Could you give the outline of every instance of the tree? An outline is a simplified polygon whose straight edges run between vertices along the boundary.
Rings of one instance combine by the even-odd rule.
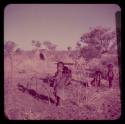
[[[20,54],[22,52],[21,48],[18,48],[14,51],[18,54]]]
[[[49,53],[50,57],[52,54],[52,57],[55,53],[55,52],[57,45],[52,43],[53,42],[48,41],[44,41],[43,44],[50,52]]]
[[[37,58],[39,57],[39,51],[41,46],[41,42],[39,41],[32,40],[31,43],[33,47],[34,45],[35,49],[36,50],[32,50],[33,53],[35,53]]]
[[[89,60],[96,57],[101,57],[101,53],[102,54],[109,51],[109,49],[110,51],[109,46],[114,39],[116,43],[116,32],[114,31],[110,31],[110,29],[109,28],[97,27],[95,28],[93,28],[89,31],[91,32],[88,32],[82,35],[81,37],[81,41],[82,43],[86,43],[88,44],[87,46],[82,48],[80,52],[81,52],[81,55],[85,58]]]
[[[76,49],[79,49],[80,50],[82,46],[83,45],[79,42],[77,42],[76,45]]]
[[[44,41],[43,43],[44,45],[48,50],[55,51],[55,50],[57,46],[57,45],[54,44],[49,41]]]
[[[5,58],[6,56],[10,56],[14,50],[14,49],[16,45],[16,43],[12,41],[7,41],[6,43],[5,41],[4,48],[4,54]]]
[[[39,41],[32,40],[32,46],[34,46],[38,48],[42,47],[41,46],[41,42]]]
[[[67,48],[68,52],[69,53],[67,53],[69,57],[71,52],[72,47],[68,46]]]
[[[67,48],[68,51],[71,51],[72,48],[69,46]]]
[[[83,47],[80,52],[81,56],[85,58],[86,61],[88,61],[94,58],[96,58],[100,57],[99,51],[100,53],[100,49],[101,48],[97,49],[96,48],[92,46],[86,47],[88,46],[84,47]]]
[[[5,41],[4,48],[4,55],[5,57],[9,57],[10,59],[10,68],[11,66],[10,70],[11,69],[10,75],[11,73],[11,84],[13,81],[13,55],[14,49],[16,45],[15,42],[11,41],[7,41],[6,43]]]

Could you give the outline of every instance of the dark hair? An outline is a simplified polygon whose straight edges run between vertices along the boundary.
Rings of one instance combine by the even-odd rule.
[[[58,67],[60,63],[61,64],[64,66],[64,63],[63,62],[58,62],[57,65]]]
[[[64,74],[65,72],[69,72],[69,71],[68,67],[64,66],[63,70]]]
[[[113,67],[113,65],[111,64],[106,65],[109,67]]]
[[[101,73],[101,71],[96,71],[96,75],[97,74]]]
[[[95,74],[95,76],[99,74],[102,75],[102,72],[100,71],[96,71]]]
[[[43,54],[41,52],[40,54],[40,58],[41,60],[45,60],[45,58]]]
[[[64,66],[63,71],[63,73],[67,73],[71,74],[72,73],[70,69],[66,66]]]

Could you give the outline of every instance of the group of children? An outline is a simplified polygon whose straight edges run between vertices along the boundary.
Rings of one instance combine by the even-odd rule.
[[[52,85],[54,88],[54,95],[56,99],[56,105],[59,105],[60,97],[58,96],[58,92],[63,88],[69,85],[70,83],[71,85],[72,77],[72,73],[70,69],[66,66],[65,67],[63,62],[58,62],[57,65],[57,70],[54,76],[53,75],[53,80],[54,80]],[[101,83],[101,79],[102,75],[101,71],[96,71],[95,74],[94,78],[91,82],[92,87],[93,86],[97,86],[99,87]],[[114,65],[110,64],[107,66],[108,68],[107,78],[109,82],[109,88],[113,87],[112,86],[112,82],[114,75],[113,70],[113,66]]]
[[[109,88],[113,87],[112,86],[112,82],[114,77],[113,69],[113,65],[111,64],[110,64],[106,67],[108,67],[108,69],[106,77],[109,83]],[[94,86],[98,86],[99,87],[101,83],[102,72],[100,71],[96,71],[95,74],[94,78],[91,82],[91,85]]]

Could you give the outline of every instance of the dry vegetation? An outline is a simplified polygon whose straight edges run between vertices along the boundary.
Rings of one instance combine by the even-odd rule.
[[[23,84],[21,85],[27,86],[27,83],[29,83],[32,89],[33,89],[39,93],[39,94],[50,95],[50,97],[54,99],[54,98],[52,94],[53,89],[37,78],[41,77],[45,77],[49,75],[53,76],[56,70],[56,64],[49,59],[43,60],[41,60],[34,55],[34,57],[30,58],[27,53],[21,55],[15,54],[12,59],[13,63],[13,69],[11,69],[11,63],[9,57],[6,57],[4,62],[5,62],[5,80],[4,84],[5,86],[5,113],[8,119],[39,119],[37,120],[45,119],[71,119],[69,120],[76,119],[97,119],[95,120],[104,119],[115,119],[119,118],[120,114],[120,94],[119,83],[118,74],[118,70],[116,66],[115,68],[117,69],[115,72],[115,78],[113,82],[113,86],[110,90],[108,87],[108,81],[103,79],[102,83],[100,88],[98,88],[92,87],[89,83],[89,87],[85,87],[79,84],[75,83],[72,84],[68,86],[65,90],[66,95],[65,99],[61,101],[61,105],[59,106],[55,106],[54,104],[47,102],[49,101],[40,100],[36,99],[29,95],[30,94],[20,92],[17,87],[18,83]],[[92,80],[92,77],[87,76],[87,71],[85,71],[85,68],[90,68],[91,67],[92,61],[88,63],[83,63],[87,66],[82,66],[82,70],[79,74],[77,69],[75,71],[75,67],[69,66],[73,71],[72,70],[74,79],[78,79],[89,82]],[[36,77],[34,78],[31,81],[31,77]],[[64,57],[67,58],[69,57]],[[37,87],[36,85],[37,82]]]
[[[90,32],[85,34],[81,37],[81,41],[84,40],[89,45],[84,48],[77,42],[77,50],[71,50],[70,46],[67,51],[59,51],[55,50],[56,46],[47,41],[43,43],[49,48],[42,50],[42,54],[44,55],[44,59],[40,59],[39,53],[38,49],[30,51],[25,51],[18,49],[15,51],[10,51],[15,45],[14,43],[8,42],[8,45],[5,46],[4,61],[4,92],[5,102],[4,100],[5,108],[5,114],[8,119],[21,120],[67,120],[112,120],[120,118],[121,111],[120,88],[118,59],[115,41],[112,47],[107,47],[107,41],[114,40],[114,31],[109,34],[107,33],[107,29],[100,28],[98,29],[94,29]],[[68,68],[72,70],[72,75],[73,79],[88,83],[88,87],[77,82],[73,81],[71,85],[67,86],[64,90],[65,95],[61,101],[59,107],[47,100],[43,100],[34,97],[26,92],[21,92],[18,88],[18,83],[24,86],[34,90],[39,94],[42,94],[51,98],[54,99],[53,92],[53,88],[39,79],[42,78],[53,76],[56,71],[56,64],[58,61],[62,61],[67,64]],[[90,83],[96,70],[100,70],[102,73],[101,83],[100,87],[93,87]],[[114,77],[112,83],[113,85],[110,89],[109,86],[107,76],[107,64],[113,64],[113,69]],[[36,47],[40,47],[40,42],[37,42]],[[35,45],[35,40],[31,42]],[[79,58],[79,52],[81,56]]]

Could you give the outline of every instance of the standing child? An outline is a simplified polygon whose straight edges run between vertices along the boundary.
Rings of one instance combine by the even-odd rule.
[[[100,71],[96,71],[95,74],[94,78],[91,82],[92,87],[93,86],[97,86],[100,87],[101,81],[101,77],[102,73]]]
[[[109,88],[113,87],[112,86],[112,82],[114,75],[113,70],[113,66],[114,65],[110,64],[106,67],[108,67],[108,71],[107,76],[109,83]]]
[[[60,99],[59,95],[58,97],[58,92],[62,86],[63,85],[61,79],[62,81],[63,76],[63,72],[64,64],[63,62],[58,62],[57,65],[57,70],[54,77],[55,82],[54,80],[54,87],[53,85],[54,89],[54,93],[56,100],[56,105],[59,105]]]
[[[67,86],[71,84],[72,76],[72,72],[68,67],[64,66],[63,71],[63,73],[64,85]]]

